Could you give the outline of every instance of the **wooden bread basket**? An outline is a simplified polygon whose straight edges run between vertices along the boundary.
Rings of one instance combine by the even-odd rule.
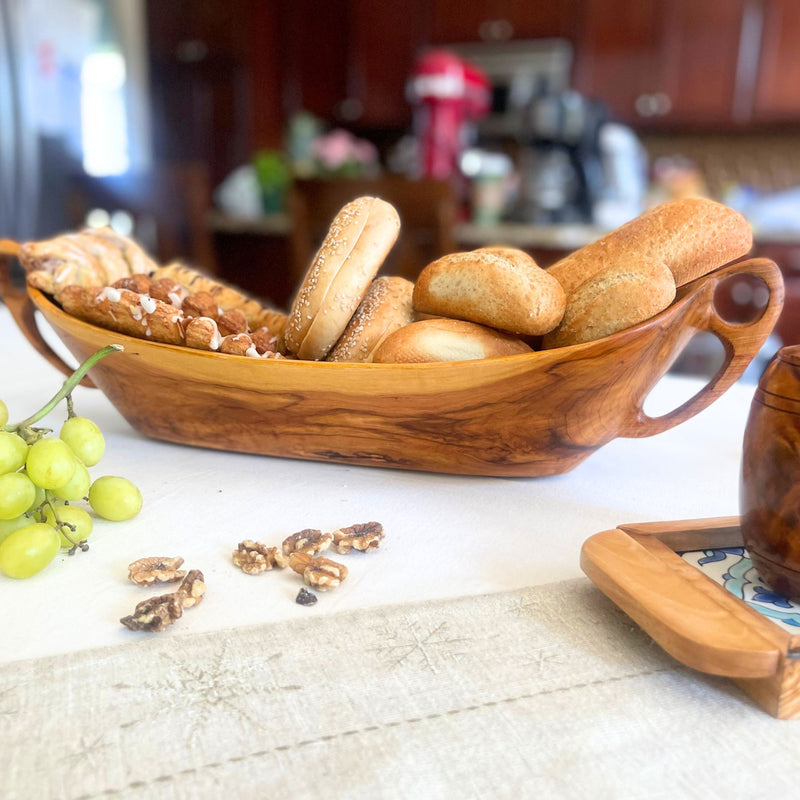
[[[413,364],[372,364],[253,359],[156,343],[105,330],[69,316],[40,291],[13,287],[8,259],[1,260],[0,291],[20,329],[39,352],[64,372],[72,371],[43,339],[34,317],[37,309],[79,362],[110,342],[124,345],[124,352],[103,359],[91,372],[91,379],[138,432],[158,439],[211,448],[295,458],[448,473],[495,476],[543,476],[567,472],[615,437],[647,437],[666,431],[705,409],[741,376],[772,330],[783,303],[783,282],[777,265],[766,259],[753,259],[724,267],[681,288],[673,305],[654,318],[601,340],[562,348],[484,360]],[[718,337],[725,349],[724,363],[702,391],[664,416],[650,417],[642,410],[646,397],[696,333],[706,331]],[[721,280],[744,274],[763,280],[770,295],[761,317],[741,325],[725,322],[714,306],[714,293]]]

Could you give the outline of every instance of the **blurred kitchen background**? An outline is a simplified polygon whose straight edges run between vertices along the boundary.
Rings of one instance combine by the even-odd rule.
[[[385,270],[413,278],[428,261],[450,251],[503,242],[529,251],[543,267],[665,199],[695,195],[713,197],[743,211],[755,228],[755,255],[771,256],[784,270],[788,298],[772,344],[800,342],[800,3],[795,0],[456,0],[169,0],[0,0],[0,238],[38,239],[86,224],[109,224],[138,238],[161,262],[181,258],[281,305],[288,304],[336,208],[361,193],[376,193],[397,204],[404,230]],[[765,301],[760,287],[741,280],[720,294],[728,319],[749,319]],[[708,353],[701,346],[686,355],[685,369],[703,371]]]

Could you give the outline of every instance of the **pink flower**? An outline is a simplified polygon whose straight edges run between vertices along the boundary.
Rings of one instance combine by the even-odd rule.
[[[346,130],[340,129],[335,129],[328,133],[319,137],[312,142],[312,154],[326,169],[335,170],[349,163],[371,164],[377,162],[377,150],[371,143],[365,140],[358,139]]]

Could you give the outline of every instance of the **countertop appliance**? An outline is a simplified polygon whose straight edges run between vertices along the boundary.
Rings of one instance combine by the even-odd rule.
[[[483,117],[489,109],[489,81],[479,68],[448,49],[435,49],[422,54],[415,64],[409,87],[409,94],[414,107],[414,126],[419,152],[419,171],[422,177],[446,180],[457,174],[459,157],[466,143],[466,127]]]
[[[564,39],[549,38],[543,39],[472,43],[448,45],[448,49],[480,68],[487,77],[491,87],[491,104],[488,114],[479,121],[476,129],[482,139],[500,138],[517,138],[524,129],[528,109],[532,101],[542,93],[557,94],[568,89],[570,85],[573,51],[570,42]]]
[[[519,196],[513,216],[520,221],[544,223],[593,221],[595,204],[603,192],[604,176],[600,144],[601,129],[609,120],[603,105],[569,89],[557,92],[544,89],[526,107],[518,137],[520,147],[517,167],[519,174]]]

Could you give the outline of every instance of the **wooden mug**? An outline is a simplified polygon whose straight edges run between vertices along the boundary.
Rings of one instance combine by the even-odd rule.
[[[762,579],[775,591],[785,596],[800,599],[800,345],[784,347],[775,355],[762,376],[753,398],[744,436],[740,491],[741,525],[744,543]]]

